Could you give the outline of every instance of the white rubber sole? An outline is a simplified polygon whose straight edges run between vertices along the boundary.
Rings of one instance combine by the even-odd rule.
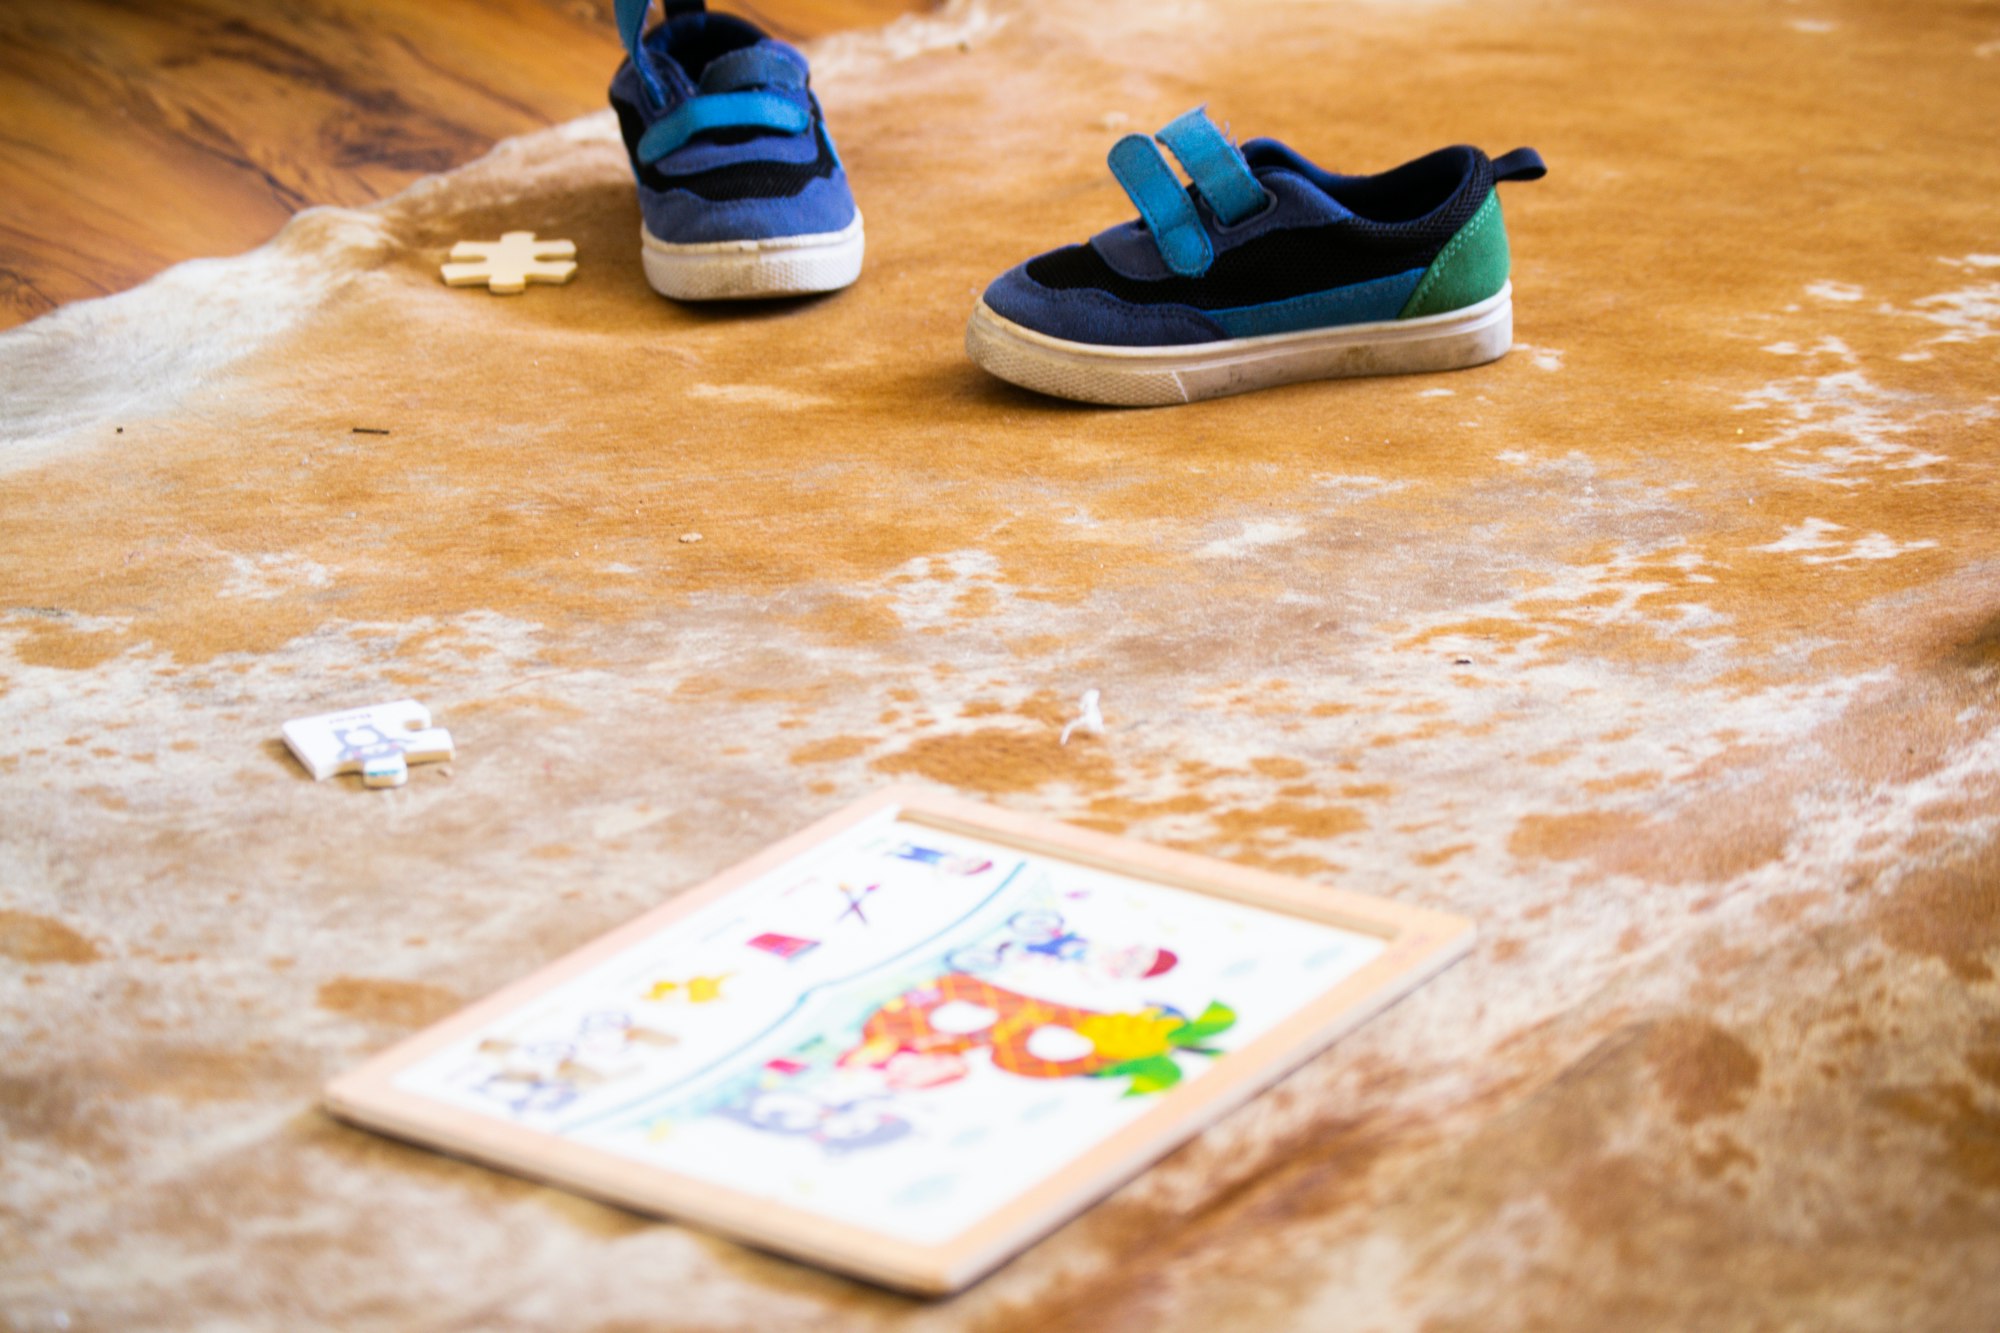
[[[1056,397],[1114,406],[1158,406],[1185,403],[1309,380],[1443,371],[1474,366],[1498,359],[1512,347],[1510,283],[1496,295],[1473,306],[1439,315],[1170,347],[1126,347],[1085,344],[1049,337],[1002,318],[981,301],[967,324],[966,349],[976,364],[1003,380]]]
[[[837,232],[768,239],[673,245],[655,238],[642,224],[642,260],[649,284],[660,294],[683,301],[772,298],[835,291],[853,284],[861,272],[865,242],[862,217],[858,211],[850,225]]]

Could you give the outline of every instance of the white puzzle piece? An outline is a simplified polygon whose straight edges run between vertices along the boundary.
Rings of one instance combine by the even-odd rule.
[[[453,741],[447,729],[431,727],[430,710],[414,700],[403,700],[286,722],[282,728],[285,744],[317,781],[344,773],[360,773],[367,787],[392,787],[405,785],[409,764],[448,761],[454,757]]]
[[[529,282],[566,284],[576,271],[574,242],[566,240],[538,240],[533,232],[505,232],[498,242],[459,241],[449,255],[456,262],[441,265],[441,275],[448,286],[487,285],[494,294],[519,294]]]

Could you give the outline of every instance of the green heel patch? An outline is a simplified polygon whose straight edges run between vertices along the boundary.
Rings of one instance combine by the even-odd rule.
[[[1497,294],[1507,284],[1510,268],[1510,255],[1497,188],[1439,253],[1398,315],[1401,320],[1433,315],[1472,306]]]

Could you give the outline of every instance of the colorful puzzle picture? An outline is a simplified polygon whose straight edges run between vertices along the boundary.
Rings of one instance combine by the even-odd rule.
[[[908,822],[890,808],[545,992],[532,1004],[442,1047],[394,1076],[397,1090],[905,1241],[933,1243],[961,1232],[1218,1064],[1382,953],[1382,938]]]

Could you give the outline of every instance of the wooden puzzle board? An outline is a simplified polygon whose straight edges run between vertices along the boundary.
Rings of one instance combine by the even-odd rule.
[[[863,802],[413,1039],[329,1087],[328,1106],[345,1118],[905,1288],[942,1293],[969,1282],[1470,948],[1470,923],[906,789]]]

